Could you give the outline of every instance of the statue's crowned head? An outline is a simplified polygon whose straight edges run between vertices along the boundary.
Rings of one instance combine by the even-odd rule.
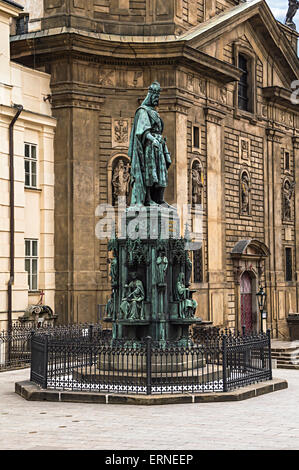
[[[160,95],[161,91],[161,87],[159,83],[156,81],[152,83],[149,88],[148,94],[144,102],[144,104],[151,106],[158,106],[159,102]]]

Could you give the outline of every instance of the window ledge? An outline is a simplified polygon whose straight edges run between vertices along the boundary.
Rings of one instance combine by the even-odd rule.
[[[253,112],[243,110],[239,108],[236,108],[235,113],[235,117],[239,119],[243,119],[242,118],[249,120],[251,124],[256,124],[257,122],[257,118],[255,113]]]
[[[32,192],[37,192],[41,193],[42,191],[42,189],[38,188],[31,187],[27,186],[24,186],[25,191]]]

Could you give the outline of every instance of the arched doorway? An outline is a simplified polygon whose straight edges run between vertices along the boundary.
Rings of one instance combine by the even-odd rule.
[[[254,321],[253,308],[253,280],[251,274],[246,270],[241,277],[240,285],[241,303],[241,327],[245,326],[246,333],[252,331],[255,329]]]

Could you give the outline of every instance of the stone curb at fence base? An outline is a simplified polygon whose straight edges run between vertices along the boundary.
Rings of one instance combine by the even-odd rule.
[[[173,395],[168,394],[147,396],[145,395],[128,395],[106,394],[87,392],[74,392],[50,390],[42,389],[34,383],[29,381],[19,382],[15,383],[15,392],[23,398],[29,401],[71,402],[76,403],[122,404],[127,405],[156,405],[217,402],[238,401],[244,400],[262,395],[268,393],[288,388],[288,381],[280,379],[273,379],[273,380],[255,384],[230,392],[212,392],[197,394],[187,394]]]

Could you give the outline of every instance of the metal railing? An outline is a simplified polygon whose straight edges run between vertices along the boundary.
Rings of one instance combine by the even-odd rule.
[[[137,343],[126,341],[114,341],[110,339],[96,336],[93,331],[83,338],[64,337],[54,334],[45,334],[38,331],[31,338],[32,353],[31,372],[31,380],[45,389],[51,389],[71,391],[86,391],[104,393],[146,394],[225,392],[254,383],[272,379],[270,332],[243,336],[222,332],[212,338],[207,338],[201,343],[193,343],[183,346],[177,343],[168,343],[158,344],[148,337]]]
[[[9,370],[29,367],[31,363],[31,338],[34,333],[39,332],[40,335],[47,334],[51,337],[55,336],[56,338],[80,341],[87,341],[91,335],[95,338],[100,338],[109,336],[109,332],[103,331],[100,324],[93,325],[91,324],[77,324],[53,326],[53,324],[44,322],[42,326],[37,326],[35,322],[30,322],[23,324],[19,322],[15,322],[9,330],[0,331],[0,372]]]

